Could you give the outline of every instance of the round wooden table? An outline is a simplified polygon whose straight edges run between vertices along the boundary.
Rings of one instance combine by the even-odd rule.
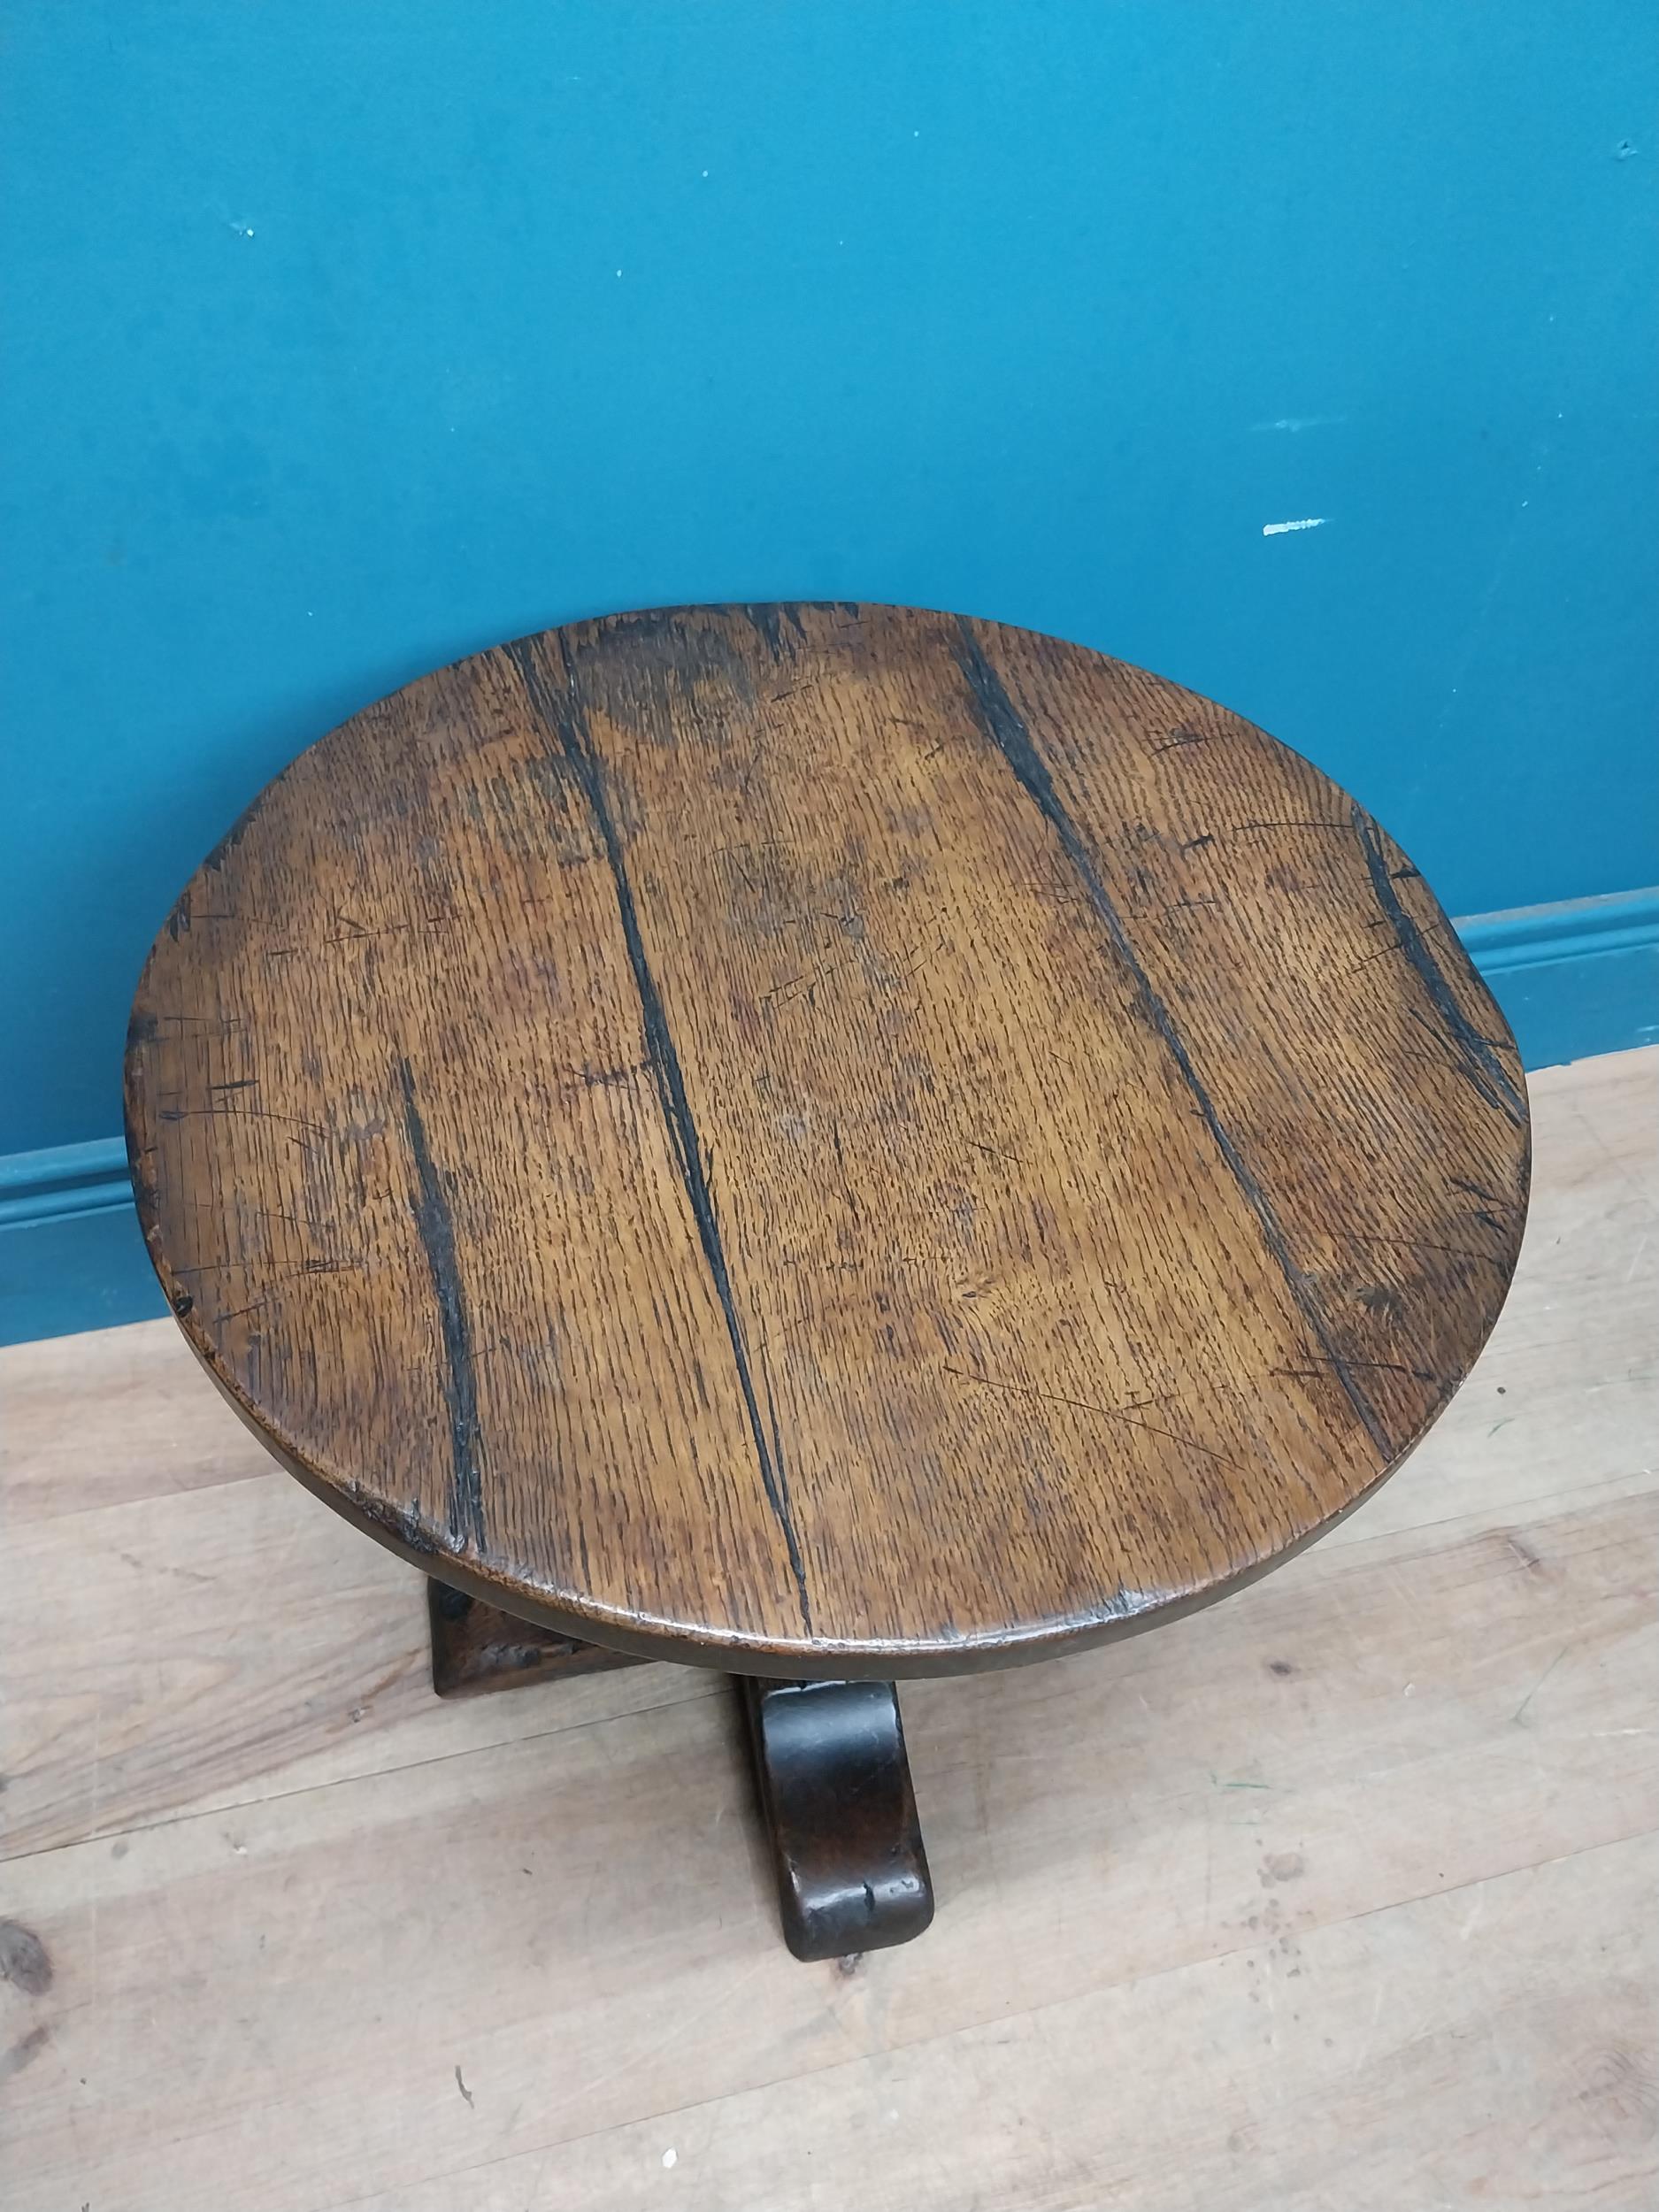
[[[1306,761],[1227,710],[1145,672],[1042,635],[910,609],[804,604],[670,610],[580,623],[488,651],[419,680],[321,739],[267,787],[186,887],[143,971],[127,1056],[129,1151],[145,1235],[173,1309],[211,1379],[299,1479],[431,1577],[436,1682],[463,1691],[631,1656],[705,1663],[745,1678],[791,1946],[818,1957],[914,1934],[932,1910],[892,1681],[1039,1657],[1161,1621],[1235,1587],[1333,1525],[1397,1465],[1448,1402],[1495,1320],[1519,1249],[1528,1175],[1527,1102],[1513,1040],[1425,881],[1373,818]]]

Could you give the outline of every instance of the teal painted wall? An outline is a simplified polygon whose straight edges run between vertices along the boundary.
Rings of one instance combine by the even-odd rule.
[[[1659,47],[1647,5],[1241,4],[817,0],[265,0],[12,1],[0,76],[0,277],[6,296],[3,620],[6,751],[0,910],[8,972],[0,1153],[102,1138],[117,1128],[119,1044],[137,964],[182,879],[254,791],[306,741],[373,696],[458,653],[546,623],[618,606],[708,598],[835,595],[945,604],[1071,635],[1175,675],[1251,714],[1361,794],[1462,913],[1618,890],[1659,879],[1655,198]]]

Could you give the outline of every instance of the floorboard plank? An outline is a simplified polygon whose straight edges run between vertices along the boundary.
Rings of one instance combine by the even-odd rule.
[[[1650,1837],[1402,1905],[1299,1937],[1280,1934],[1247,1950],[901,2049],[878,2047],[838,2067],[356,2202],[359,2212],[611,2212],[618,2203],[672,2205],[680,2212],[818,2212],[855,2204],[864,2212],[1071,2212],[1121,2205],[1142,2212],[1443,2212],[1448,2208],[1643,2212],[1655,2200],[1650,1993],[1659,1964],[1654,1893],[1659,1863]]]
[[[101,2201],[269,2212],[413,2184],[469,2156],[476,2108],[446,2093],[455,2067],[491,2091],[495,2157],[713,2098],[1198,1963],[1645,1832],[1659,1815],[1650,1687],[1656,1673],[1647,1495],[1456,1539],[1409,1531],[1286,1573],[1157,1636],[1030,1671],[913,1686],[905,1703],[917,1787],[941,1908],[926,1940],[858,1965],[802,1969],[780,1949],[750,1833],[733,1714],[725,1699],[696,1699],[37,1854],[7,1869],[9,1907],[55,1961],[52,2051],[31,2068],[27,2168]],[[152,2131],[154,2193],[134,2187],[128,2146]],[[262,2131],[274,2154],[264,2163],[227,2154],[238,2125]],[[127,2024],[148,2016],[165,2032],[133,2039]]]

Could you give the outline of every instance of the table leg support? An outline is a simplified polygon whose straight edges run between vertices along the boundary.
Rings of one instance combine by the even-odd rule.
[[[557,1678],[560,1679],[636,1663],[629,1655],[573,1639],[510,1614],[429,1577],[427,1589],[433,1686],[440,1698],[471,1696]]]
[[[895,1685],[879,1681],[793,1682],[737,1678],[746,1715],[761,1814],[776,1870],[783,1932],[788,1948],[802,1960],[826,1960],[908,1941],[926,1930],[933,1916],[933,1893],[914,1800]],[[542,1628],[429,1578],[427,1591],[434,1688],[442,1698],[470,1696],[636,1663],[634,1658]]]
[[[824,1960],[904,1942],[925,1932],[933,1916],[933,1893],[916,1809],[895,1685],[878,1681],[784,1682],[741,1678],[763,1816],[775,1862],[785,1942],[798,1959]]]

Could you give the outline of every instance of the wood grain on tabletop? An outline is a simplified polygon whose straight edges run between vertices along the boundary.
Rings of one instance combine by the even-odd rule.
[[[211,1374],[295,1473],[382,1540],[480,1593],[599,1641],[764,1672],[900,1674],[956,1669],[1083,1642],[1221,1590],[1328,1525],[1397,1463],[1448,1399],[1495,1320],[1518,1250],[1528,1172],[1527,1106],[1512,1041],[1426,885],[1375,821],[1306,761],[1225,710],[1142,671],[1034,634],[899,609],[806,605],[662,611],[580,624],[485,653],[415,683],[324,738],[271,786],[187,887],[143,972],[127,1056],[129,1135],[144,1229],[174,1310]]]

